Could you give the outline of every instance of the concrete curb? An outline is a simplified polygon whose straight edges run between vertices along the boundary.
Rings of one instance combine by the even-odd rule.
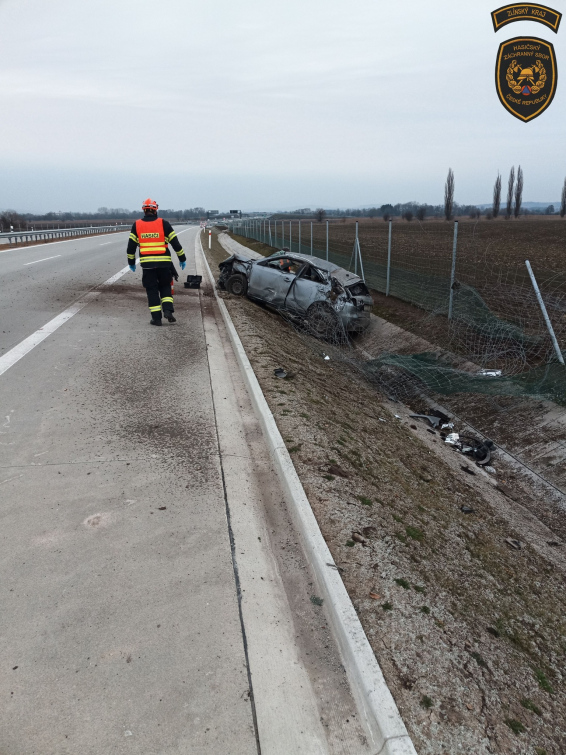
[[[348,594],[321,532],[297,473],[224,302],[217,294],[214,279],[203,250],[199,232],[196,237],[196,250],[200,252],[247,388],[253,405],[268,443],[270,452],[289,500],[295,525],[302,538],[304,550],[319,584],[320,591],[325,601],[328,616],[343,659],[350,685],[371,744],[376,748],[375,755],[417,755],[411,740]]]

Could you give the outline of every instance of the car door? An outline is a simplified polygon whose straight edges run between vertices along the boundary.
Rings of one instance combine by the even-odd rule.
[[[305,265],[294,281],[288,293],[285,305],[287,309],[303,315],[314,301],[326,301],[330,285],[325,279],[323,275],[311,265]]]
[[[276,307],[282,307],[290,287],[295,278],[298,267],[297,263],[289,258],[277,258],[273,260],[268,259],[257,263],[252,266],[248,282],[248,295]]]

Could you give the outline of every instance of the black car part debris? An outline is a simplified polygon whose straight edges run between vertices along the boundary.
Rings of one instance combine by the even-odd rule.
[[[188,275],[187,280],[184,284],[184,288],[195,289],[199,289],[202,281],[202,276],[196,275]]]
[[[410,418],[421,419],[429,421],[432,427],[436,429],[440,426],[441,420],[439,417],[431,415],[418,414],[410,415]]]

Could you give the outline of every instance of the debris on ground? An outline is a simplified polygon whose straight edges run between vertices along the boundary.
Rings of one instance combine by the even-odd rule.
[[[468,514],[475,513],[475,509],[474,509],[471,507],[466,505],[462,505],[460,508],[460,509],[463,513]]]
[[[287,372],[282,368],[278,368],[274,369],[274,375],[278,378],[283,379],[287,377]]]
[[[476,438],[468,436],[463,436],[456,432],[452,432],[445,436],[444,440],[445,444],[452,446],[456,450],[465,455],[473,456],[477,464],[483,466],[488,465],[491,460],[491,453],[494,446],[493,442],[488,439],[482,441]]]
[[[441,422],[440,418],[432,415],[412,414],[409,418],[416,419],[421,419],[426,420],[430,423],[432,427],[436,429],[440,426]]]
[[[522,543],[518,540],[511,538],[506,538],[505,541],[509,546],[517,550],[521,550],[522,548]]]

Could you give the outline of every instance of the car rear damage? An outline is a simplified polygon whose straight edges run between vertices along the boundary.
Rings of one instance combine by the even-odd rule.
[[[362,333],[369,326],[373,301],[363,280],[358,276],[325,260],[305,255],[279,252],[257,261],[235,253],[219,265],[218,287],[236,295],[245,295],[254,300],[260,301],[281,313],[293,321],[308,326],[315,336],[326,337],[338,330],[349,333]],[[261,280],[262,271],[272,277],[263,288],[257,285],[257,280]]]

